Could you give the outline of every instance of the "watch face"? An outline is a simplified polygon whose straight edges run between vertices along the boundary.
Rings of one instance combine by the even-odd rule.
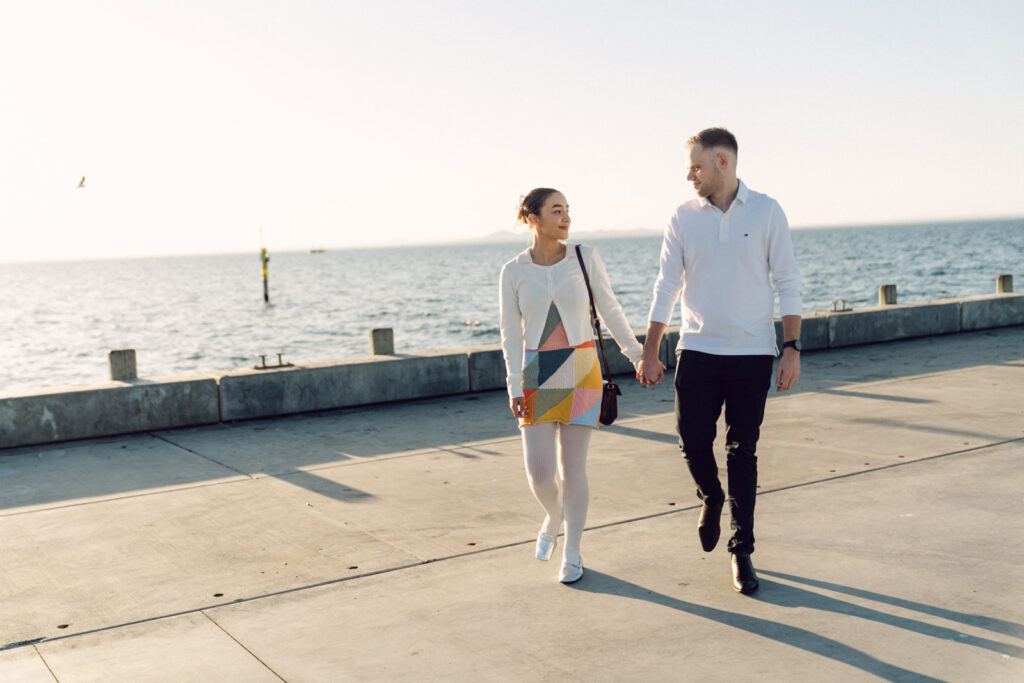
[[[791,347],[798,351],[802,351],[802,345],[800,340],[792,340],[790,341],[785,341],[782,348]]]

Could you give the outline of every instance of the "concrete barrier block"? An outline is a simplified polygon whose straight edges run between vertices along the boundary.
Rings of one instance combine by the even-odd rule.
[[[961,299],[961,330],[967,331],[1024,324],[1024,293],[968,297]]]
[[[887,341],[932,335],[954,333],[960,331],[960,300],[945,301],[863,308],[847,313],[835,313],[828,315],[829,347],[837,347]]]
[[[475,392],[497,389],[506,389],[506,368],[500,344],[489,344],[469,348],[466,351],[468,355],[469,391]]]
[[[314,364],[279,370],[242,370],[223,375],[220,380],[221,419],[225,421],[254,418],[463,393],[470,391],[467,354],[440,351],[408,355],[366,358]]]
[[[602,325],[602,330],[604,338],[604,343],[609,367],[608,371],[611,376],[631,375],[635,377],[635,368],[628,358],[622,351],[618,344],[612,339],[611,335],[607,334]],[[642,345],[646,338],[645,332],[633,332]],[[600,355],[600,347],[598,347],[598,352]]]
[[[802,319],[802,324],[801,339],[804,350],[816,350],[827,349],[829,344],[828,319],[828,315],[824,314],[810,314]]]
[[[212,376],[186,378],[157,378],[137,380],[130,383],[116,382],[70,387],[49,388],[17,395],[0,396],[0,448],[4,448],[187,426],[217,423],[219,419],[217,382]]]
[[[668,369],[676,368],[677,360],[676,352],[679,341],[680,333],[680,326],[674,326],[666,329],[663,339],[661,352],[662,354],[662,361]]]
[[[828,348],[828,326],[827,315],[823,313],[813,313],[802,316],[801,329],[801,342],[804,351],[824,349]],[[783,326],[781,318],[775,320],[776,343],[780,353],[784,341]]]

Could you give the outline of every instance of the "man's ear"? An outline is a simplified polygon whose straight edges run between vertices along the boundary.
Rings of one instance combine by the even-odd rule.
[[[716,152],[716,163],[720,171],[725,171],[729,166],[730,161],[728,155],[724,152]]]

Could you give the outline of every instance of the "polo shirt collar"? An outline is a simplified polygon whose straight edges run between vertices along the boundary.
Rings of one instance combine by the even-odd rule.
[[[734,201],[738,201],[745,205],[749,197],[749,191],[744,182],[740,178],[739,182],[737,194]],[[706,197],[698,196],[698,201],[701,208],[702,209],[706,208],[712,202]]]
[[[736,198],[736,200],[744,204],[747,203],[749,196],[749,191],[747,187],[743,181],[739,179],[739,186]]]

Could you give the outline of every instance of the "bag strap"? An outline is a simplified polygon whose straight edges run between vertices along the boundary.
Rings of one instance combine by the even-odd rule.
[[[603,361],[602,374],[604,378],[609,378],[608,367],[608,363],[603,342],[603,336],[601,330],[600,321],[597,314],[592,291],[587,270],[585,266],[579,245],[577,243],[575,250],[583,275],[588,292],[590,303],[592,325],[596,331],[601,351],[601,358]]]

